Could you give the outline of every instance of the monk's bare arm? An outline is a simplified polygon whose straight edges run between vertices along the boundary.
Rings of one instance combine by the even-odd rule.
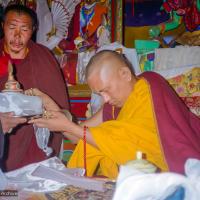
[[[80,124],[82,126],[93,127],[97,126],[103,122],[103,109],[101,108],[98,112],[93,115],[92,117],[85,121]]]
[[[79,139],[82,139],[83,137],[84,128],[82,126],[75,124],[73,124],[71,128],[74,131],[66,132],[62,133],[74,143],[77,143]],[[97,147],[96,143],[93,138],[89,130],[87,128],[86,133],[86,137],[87,143],[93,145],[91,146]]]
[[[93,127],[97,126],[103,122],[103,109],[101,108],[96,114],[89,119],[81,123],[80,124],[81,127],[85,126],[89,127]],[[68,132],[64,132],[63,135],[65,136],[74,143],[76,144],[80,138],[75,136],[73,136],[75,135]]]

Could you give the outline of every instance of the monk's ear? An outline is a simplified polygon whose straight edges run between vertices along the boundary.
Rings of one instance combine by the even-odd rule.
[[[128,82],[131,81],[131,76],[132,78],[131,74],[131,70],[130,72],[129,68],[125,67],[120,67],[119,70],[119,75],[123,80]]]

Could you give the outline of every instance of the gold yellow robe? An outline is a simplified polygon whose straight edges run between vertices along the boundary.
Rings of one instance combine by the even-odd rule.
[[[161,145],[156,122],[149,85],[145,79],[141,78],[134,86],[133,90],[129,97],[122,108],[116,120],[107,121],[96,127],[89,128],[90,131],[98,147],[98,149],[88,144],[86,145],[87,157],[87,175],[91,176],[95,174],[102,175],[111,178],[116,178],[118,174],[118,167],[128,161],[135,159],[136,151],[142,151],[146,155],[146,159],[150,161],[160,168],[163,172],[169,169],[166,163]],[[72,168],[83,167],[83,143],[81,139],[68,163],[67,167]]]

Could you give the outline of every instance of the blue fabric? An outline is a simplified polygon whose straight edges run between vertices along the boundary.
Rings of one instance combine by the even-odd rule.
[[[165,199],[166,200],[183,200],[185,196],[185,189],[182,187],[178,187],[180,188],[176,188],[178,189],[172,194]]]

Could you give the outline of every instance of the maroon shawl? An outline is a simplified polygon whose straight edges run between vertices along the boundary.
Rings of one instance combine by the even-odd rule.
[[[153,72],[144,72],[139,76],[146,79],[150,86],[154,109],[156,117],[160,139],[164,153],[165,158],[169,168],[169,171],[181,173],[184,173],[184,167],[185,161],[189,158],[195,158],[200,159],[200,119],[191,112],[189,110],[184,103],[178,96],[165,79],[161,76]],[[103,114],[103,120],[107,120],[112,119],[111,112],[112,108],[108,104],[104,107]]]
[[[28,47],[29,48],[29,52],[27,56],[21,63],[16,65],[16,78],[21,84],[24,89],[34,88],[35,87],[46,93],[54,99],[61,107],[65,108],[69,108],[68,100],[67,89],[58,64],[55,59],[47,48],[41,45],[33,43],[31,40]],[[4,158],[6,169],[8,171],[21,167],[30,163],[37,162],[46,159],[45,153],[40,149],[37,146],[33,129],[32,125],[27,124],[18,127],[14,130],[12,134],[7,135],[7,142],[5,147],[7,152]],[[60,149],[62,138],[62,134],[52,134],[50,140],[49,146],[53,148],[54,152],[51,156],[58,155]],[[2,90],[7,79],[7,76],[5,76],[0,79],[0,90]],[[0,41],[0,53],[2,53],[3,47],[3,41]]]

